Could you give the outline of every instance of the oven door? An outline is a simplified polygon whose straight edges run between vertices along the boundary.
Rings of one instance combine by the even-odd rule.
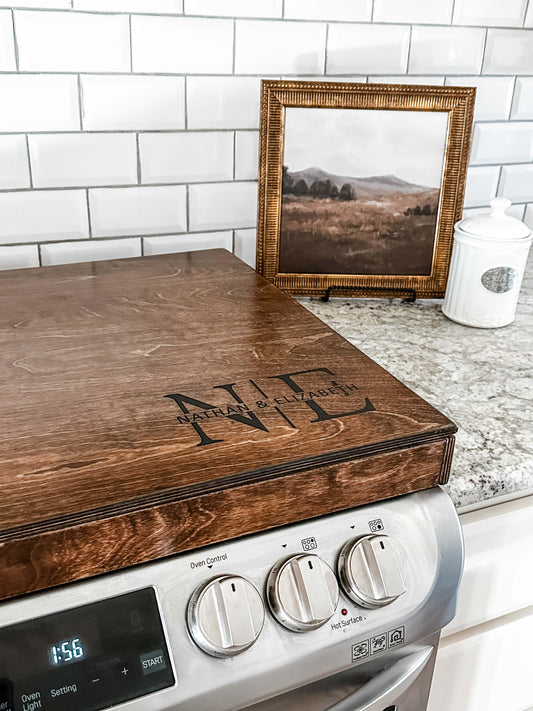
[[[410,645],[399,653],[387,655],[380,660],[380,666],[370,663],[328,677],[246,708],[247,711],[426,711],[439,635],[438,633],[416,645]]]

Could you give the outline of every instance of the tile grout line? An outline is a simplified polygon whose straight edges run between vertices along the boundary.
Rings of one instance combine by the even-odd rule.
[[[93,239],[92,225],[89,194],[89,188],[85,188],[86,198],[87,213],[88,225],[88,231],[89,239]]]
[[[327,74],[327,66],[328,54],[329,32],[329,22],[327,22],[326,25],[325,46],[324,44],[324,54],[323,73],[325,77]]]
[[[266,16],[240,15],[235,16],[225,15],[209,15],[160,12],[124,11],[116,10],[110,11],[86,10],[74,9],[75,14],[82,15],[94,15],[102,17],[123,16],[130,16],[151,17],[172,19],[221,20],[229,21],[236,20],[267,22],[279,22],[284,20],[289,23],[315,24],[325,22],[325,20],[302,17],[291,18],[275,16]],[[386,25],[408,25],[408,22],[391,20],[378,22],[373,22],[374,10],[373,5],[371,19],[355,21],[343,19],[342,20],[332,19],[327,21],[335,24]],[[17,10],[28,11],[42,13],[70,14],[70,8],[50,8],[30,6],[16,6]],[[486,28],[488,25],[476,24],[456,24],[448,22],[433,22],[414,23],[420,26],[474,28]],[[503,25],[493,26],[493,29],[511,29],[518,30],[525,28],[520,25]]]
[[[133,62],[132,29],[132,14],[128,15],[129,21],[128,20],[129,34],[129,47],[130,67],[130,73],[133,73]]]
[[[186,75],[184,78],[184,130],[188,132],[188,111],[189,113],[188,104],[188,78]]]
[[[186,232],[189,233],[190,231],[190,203],[189,188],[189,184],[186,184]]]
[[[497,183],[496,184],[496,191],[495,196],[499,196],[499,193],[501,185],[503,170],[503,165],[500,165],[500,166]]]
[[[374,22],[375,4],[375,0],[371,0],[371,6],[370,19],[370,23],[372,23]]]
[[[34,189],[33,174],[31,162],[30,150],[29,141],[29,137],[27,133],[25,135],[26,141],[27,155],[28,161],[28,165],[30,184],[30,189]]]
[[[237,180],[236,179],[236,151],[237,135],[237,131],[234,131],[233,134],[233,181]]]
[[[79,120],[79,129],[82,133],[83,131],[84,103],[83,100],[83,86],[80,73],[77,76],[77,96],[78,100]]]
[[[136,139],[136,150],[137,172],[137,183],[139,186],[142,185],[141,158],[140,155],[140,143],[139,132],[135,133]]]
[[[484,66],[487,47],[488,39],[488,28],[485,28],[483,45],[482,49],[481,60],[480,65],[479,76],[482,76]]]
[[[526,0],[526,2],[524,14],[524,19],[522,24],[522,28],[528,29],[525,24],[528,14],[531,3],[531,0]]]
[[[236,61],[236,24],[237,20],[235,18],[233,21],[233,33],[232,56],[232,68],[231,75],[235,75]]]
[[[454,26],[454,18],[455,14],[456,0],[452,0],[451,7],[451,12],[449,26]]]
[[[15,18],[14,11],[15,10],[11,9],[11,13],[13,33],[14,52],[15,56],[15,62],[16,72],[19,73],[19,51],[17,35],[15,24]]]
[[[413,25],[410,25],[408,44],[407,56],[406,67],[405,76],[409,75],[410,69],[411,55],[412,39],[413,29]]]
[[[506,120],[507,123],[512,122],[513,125],[519,122],[515,121],[512,121],[512,116],[511,116],[515,102],[515,97],[517,93],[518,89],[518,77],[515,75],[514,77],[513,86],[511,94],[511,99],[509,107],[508,116]]]

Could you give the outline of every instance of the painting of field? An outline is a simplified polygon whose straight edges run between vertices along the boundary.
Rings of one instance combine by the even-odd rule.
[[[281,220],[279,242],[279,273],[390,275],[422,276],[431,274],[438,222],[440,190],[447,130],[447,114],[440,112],[377,110],[287,108],[286,113],[282,182]]]
[[[431,273],[440,190],[410,185],[392,176],[343,182],[345,178],[336,181],[317,169],[310,169],[294,176],[286,171],[282,203],[279,262],[280,272],[289,273],[369,274],[384,275],[427,275]],[[302,173],[309,179],[304,188]],[[354,183],[359,183],[358,187],[347,188]]]

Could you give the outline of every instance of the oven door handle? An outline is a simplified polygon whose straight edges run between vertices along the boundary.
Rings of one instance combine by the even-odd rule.
[[[327,711],[382,711],[387,706],[395,703],[403,692],[409,688],[425,668],[435,648],[431,646],[426,646],[403,657],[373,678],[362,687],[341,701],[329,707]]]

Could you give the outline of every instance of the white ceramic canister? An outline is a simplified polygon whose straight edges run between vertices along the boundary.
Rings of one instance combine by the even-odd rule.
[[[494,328],[507,325],[514,320],[517,301],[532,238],[531,232],[523,222],[504,213],[512,203],[504,198],[494,198],[490,203],[492,209],[490,213],[473,216],[456,223],[451,263],[442,311],[449,318],[464,325],[485,328]]]

